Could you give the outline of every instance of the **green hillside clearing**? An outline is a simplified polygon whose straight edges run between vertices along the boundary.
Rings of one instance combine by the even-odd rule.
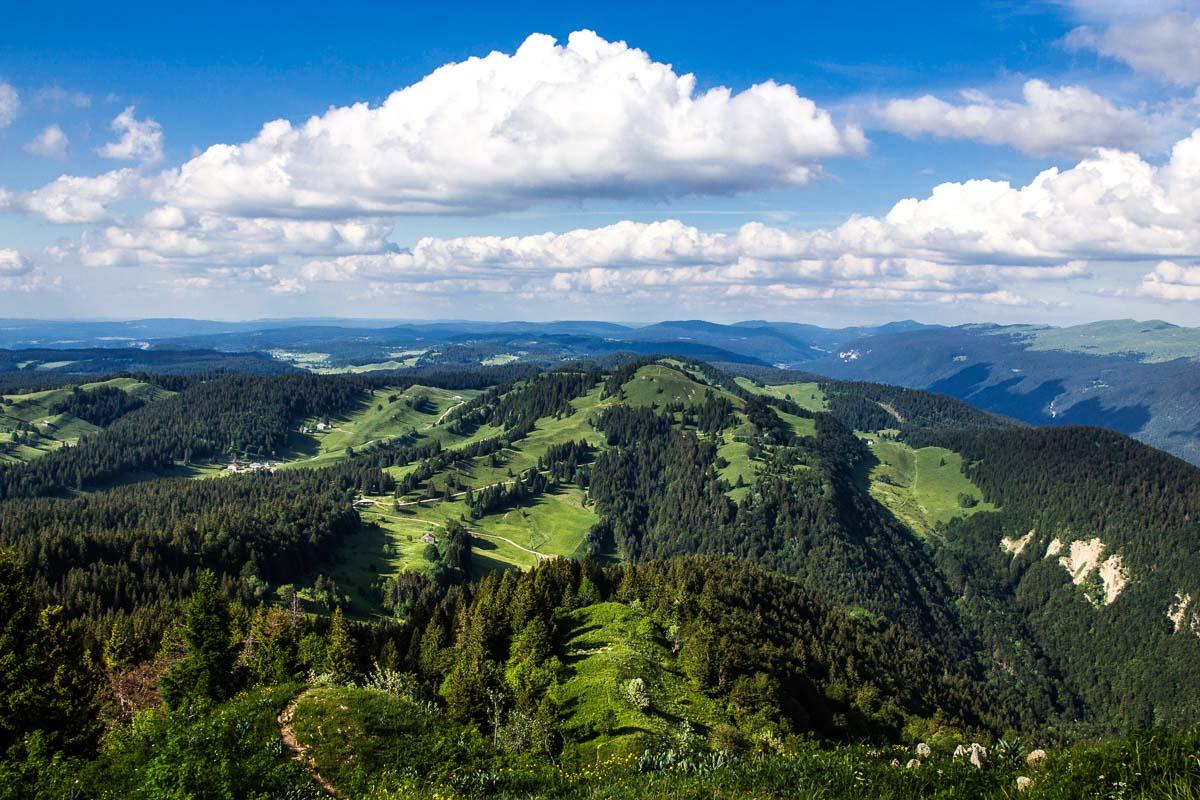
[[[651,737],[668,738],[683,720],[704,728],[723,720],[721,711],[712,700],[693,688],[679,666],[661,630],[642,610],[619,603],[606,601],[577,610],[563,620],[567,630],[565,648],[569,676],[561,685],[558,700],[568,719],[567,725],[582,734],[579,740],[580,755],[589,759],[641,752]],[[645,710],[638,710],[629,700],[625,689],[630,679],[643,679],[651,702]]]
[[[828,405],[824,393],[816,382],[803,382],[782,384],[762,385],[757,384],[745,377],[736,377],[735,382],[742,388],[750,392],[789,400],[810,411],[827,411]]]
[[[0,396],[0,463],[7,461],[28,461],[58,449],[65,444],[75,445],[81,437],[97,433],[102,429],[91,423],[67,413],[53,413],[51,409],[69,398],[75,386],[64,387],[24,394]],[[81,384],[77,387],[86,391],[108,386],[118,388],[147,403],[171,396],[173,392],[130,378],[115,378],[110,380]],[[13,439],[13,433],[21,423],[32,425],[37,429],[37,439],[11,449],[3,447]]]
[[[293,438],[291,455],[284,467],[304,466],[319,467],[345,459],[355,450],[405,435],[415,430],[419,436],[430,436],[441,439],[449,445],[455,437],[440,423],[453,408],[480,393],[474,390],[449,390],[417,385],[406,389],[386,388],[375,390],[369,399],[352,412],[328,420],[329,430],[322,429],[325,420],[309,419],[302,423],[307,432],[297,433]],[[417,403],[417,398],[425,398],[425,404]],[[459,444],[466,437],[459,437]]]
[[[903,443],[870,435],[862,435],[870,444],[871,450],[878,462],[870,470],[870,493],[916,533],[927,536],[952,519],[986,511],[996,511],[995,506],[983,500],[982,493],[962,472],[962,457],[957,453],[940,447],[927,447],[916,450]],[[975,501],[975,505],[965,505],[959,499],[967,495]]]

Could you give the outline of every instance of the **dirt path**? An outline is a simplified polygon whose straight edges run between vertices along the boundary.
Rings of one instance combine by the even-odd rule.
[[[445,501],[445,496],[439,496],[431,498],[424,498],[416,500],[404,501],[394,504],[397,507],[403,507]],[[498,482],[480,487],[472,487],[471,491],[476,492],[497,486],[509,485],[515,482],[519,479],[516,478]],[[463,497],[467,494],[466,490],[449,495],[451,499],[457,499]],[[545,470],[541,474],[548,474],[549,470]]]
[[[506,537],[476,530],[470,530],[471,535],[480,537],[497,539],[505,542],[520,550],[535,556],[539,561],[554,557],[553,556],[538,552],[518,544],[512,540]]]
[[[440,425],[445,418],[453,411],[467,402],[466,400],[459,400],[461,401],[449,408],[439,416],[437,420],[427,426],[431,428]]]
[[[305,770],[327,795],[336,798],[341,796],[333,785],[316,771],[314,761],[301,744],[297,741],[291,723],[298,703],[311,689],[305,689],[296,696],[281,712],[277,718],[281,738],[285,746],[292,752],[294,760],[300,763]]]

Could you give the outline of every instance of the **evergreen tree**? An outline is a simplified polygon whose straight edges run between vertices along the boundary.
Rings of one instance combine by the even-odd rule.
[[[326,652],[325,671],[332,676],[334,681],[339,684],[352,684],[356,676],[355,642],[350,632],[349,625],[340,608],[335,608],[332,617]]]
[[[204,707],[228,698],[233,692],[236,649],[231,630],[229,606],[221,593],[215,576],[209,570],[201,574],[186,613],[182,635],[187,649],[183,658],[171,666],[161,682],[163,699],[170,708]]]
[[[67,634],[60,622],[58,608],[38,610],[20,562],[11,551],[0,550],[0,754],[10,752],[29,733],[40,730],[52,749],[78,752],[90,748],[98,735],[95,673],[82,649]]]

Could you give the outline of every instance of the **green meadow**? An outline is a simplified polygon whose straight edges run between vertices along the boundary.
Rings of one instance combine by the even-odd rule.
[[[740,387],[750,392],[789,400],[810,411],[826,411],[828,407],[826,397],[817,382],[801,382],[781,384],[760,385],[744,377],[738,377],[734,380]]]
[[[24,394],[0,396],[0,445],[12,442],[14,431],[20,423],[32,425],[38,430],[37,439],[0,454],[0,463],[7,461],[28,461],[58,449],[65,444],[74,445],[82,437],[98,433],[101,429],[97,426],[67,413],[55,413],[51,410],[69,397],[75,386],[64,387]],[[79,388],[85,391],[107,386],[116,387],[146,402],[151,402],[173,395],[171,391],[131,378],[115,378],[109,380],[80,384]]]
[[[573,611],[564,621],[567,676],[560,686],[558,701],[580,736],[577,746],[583,759],[601,761],[608,757],[641,753],[651,738],[667,738],[683,718],[710,725],[722,719],[721,710],[715,702],[693,687],[671,650],[665,633],[643,610],[615,602],[601,602]],[[636,678],[644,680],[649,702],[643,710],[632,705],[625,690],[629,681]]]
[[[402,436],[414,431],[421,437],[431,436],[442,439],[448,446],[454,437],[440,422],[453,408],[480,393],[473,390],[450,390],[416,385],[406,389],[386,388],[373,391],[370,397],[351,412],[328,419],[329,429],[318,429],[323,420],[315,418],[306,419],[303,424],[308,433],[295,433],[284,467],[306,466],[317,467],[343,460],[358,450]],[[419,397],[426,398],[424,407],[414,407],[413,402]]]
[[[870,448],[877,462],[869,471],[870,493],[917,534],[928,535],[952,519],[985,511],[994,511],[997,507],[984,501],[981,490],[972,483],[962,471],[962,457],[957,452],[937,447],[914,449],[903,443],[862,434],[871,443]],[[959,499],[964,495],[973,498],[975,505],[965,508]]]

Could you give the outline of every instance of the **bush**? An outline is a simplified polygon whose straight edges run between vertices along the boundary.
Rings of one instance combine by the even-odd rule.
[[[651,705],[651,699],[645,681],[640,677],[636,677],[631,679],[624,684],[624,693],[627,700],[631,706],[640,712],[644,712],[650,709]]]

